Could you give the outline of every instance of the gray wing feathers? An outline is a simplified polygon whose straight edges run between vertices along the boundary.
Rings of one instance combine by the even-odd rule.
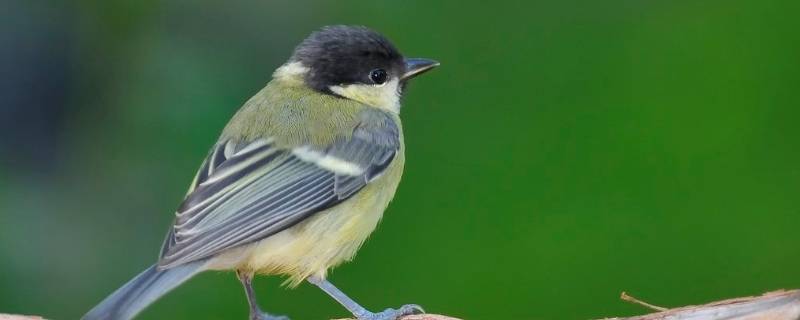
[[[399,129],[389,116],[383,113],[371,112],[362,114],[362,120],[360,125],[356,127],[350,139],[339,141],[328,148],[325,152],[334,157],[343,159],[364,169],[364,174],[357,176],[337,176],[336,191],[340,196],[347,197],[380,175],[393,159],[400,146],[399,137]]]
[[[169,267],[185,262],[208,257],[222,250],[257,240],[282,230],[311,213],[317,208],[335,199],[332,183],[334,175],[290,156],[287,152],[273,151],[272,153],[252,154],[256,159],[244,160],[233,156],[223,166],[230,163],[239,168],[235,170],[221,168],[205,182],[201,183],[178,210],[175,223],[159,263],[163,267]]]
[[[162,248],[159,268],[166,268],[209,257],[224,250],[259,240],[286,229],[313,214],[347,199],[381,174],[392,161],[400,146],[398,127],[389,116],[380,112],[363,112],[361,123],[355,127],[351,135],[323,148],[307,146],[300,147],[314,152],[315,158],[301,158],[290,150],[277,148],[266,139],[245,143],[221,142],[211,151],[201,167],[186,198],[177,211],[175,223]],[[324,159],[359,168],[358,172],[339,172],[320,163]]]

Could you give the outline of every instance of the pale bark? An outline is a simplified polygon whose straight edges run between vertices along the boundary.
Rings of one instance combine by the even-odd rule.
[[[631,302],[659,311],[654,313],[639,316],[607,318],[604,320],[747,320],[800,320],[800,290],[781,291],[768,292],[759,296],[737,298],[719,301],[697,306],[688,306],[670,309],[657,306],[644,302],[623,293],[621,299]],[[432,314],[403,316],[400,320],[460,320],[460,319],[447,316]],[[38,316],[29,316],[0,314],[0,320],[44,320]]]
[[[18,315],[0,314],[0,320],[43,320],[43,318],[38,316],[32,316]]]
[[[618,320],[659,320],[663,319],[676,320],[794,320],[800,319],[800,290],[793,290],[789,291],[777,291],[766,293],[760,296],[736,298],[709,303],[704,305],[680,307],[640,316],[621,318],[606,318]],[[623,299],[632,302],[644,305],[649,308],[659,308],[631,298],[623,293]]]

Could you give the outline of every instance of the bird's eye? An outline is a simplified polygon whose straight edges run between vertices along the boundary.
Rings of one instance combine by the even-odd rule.
[[[376,84],[382,84],[386,82],[387,78],[387,74],[385,70],[381,69],[375,69],[371,71],[369,76],[372,81]]]

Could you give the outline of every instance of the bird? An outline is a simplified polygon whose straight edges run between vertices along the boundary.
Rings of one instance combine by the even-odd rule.
[[[157,262],[112,293],[83,316],[84,320],[130,320],[162,296],[200,272],[211,270],[233,270],[244,288],[251,320],[284,320],[289,318],[264,312],[259,306],[252,283],[255,275],[285,275],[287,286],[294,287],[306,281],[320,288],[360,320],[393,320],[405,315],[423,313],[422,308],[414,303],[373,313],[361,306],[326,279],[329,269],[350,260],[376,227],[398,188],[405,162],[405,148],[400,113],[400,102],[409,80],[440,65],[438,61],[421,58],[405,58],[385,36],[364,26],[333,25],[314,31],[297,46],[286,63],[277,68],[266,86],[245,102],[229,121],[203,161],[175,215],[174,221],[162,245]]]

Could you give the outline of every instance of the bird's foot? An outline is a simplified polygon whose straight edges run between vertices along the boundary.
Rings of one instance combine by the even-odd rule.
[[[381,312],[373,313],[368,313],[357,316],[359,320],[395,320],[403,316],[424,313],[424,310],[419,305],[413,304],[408,304],[400,307],[401,308],[395,309],[389,308]]]
[[[251,313],[250,316],[250,320],[290,320],[290,318],[286,316],[282,315],[275,315],[269,314],[265,312],[257,312],[255,313]]]

